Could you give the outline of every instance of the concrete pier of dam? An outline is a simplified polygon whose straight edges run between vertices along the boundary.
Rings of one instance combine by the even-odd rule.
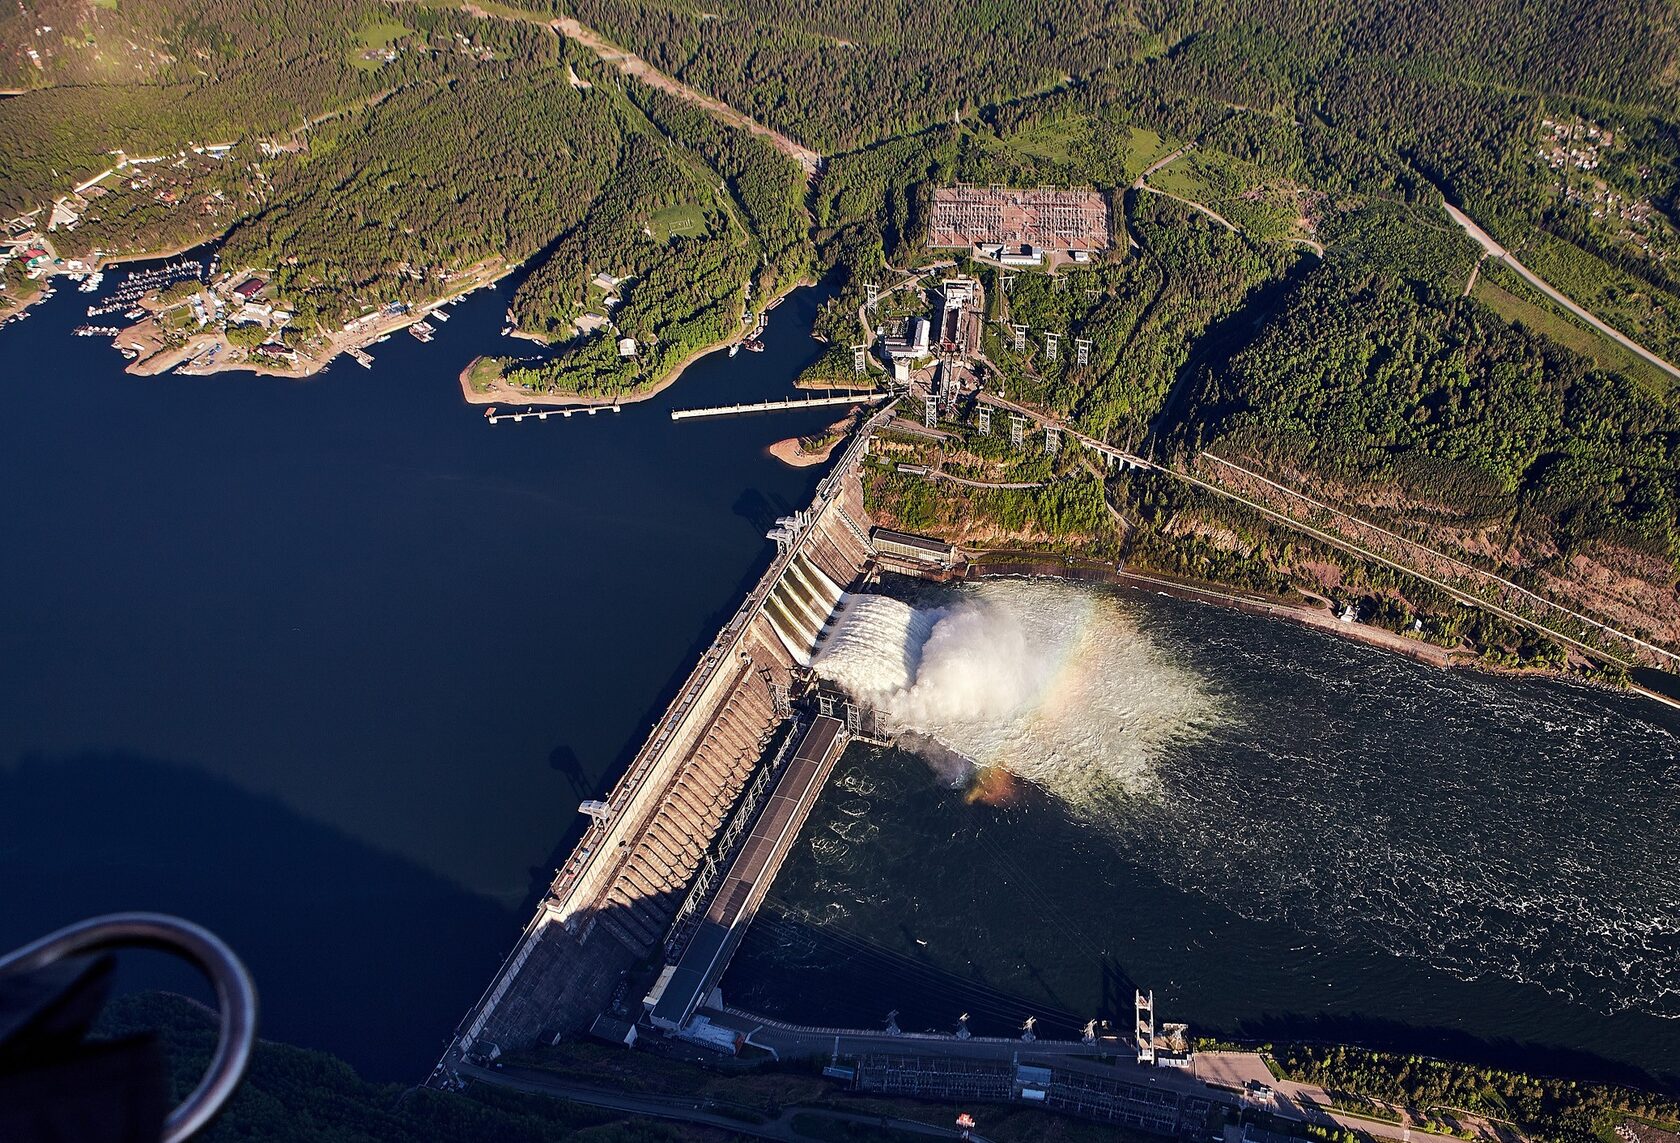
[[[704,864],[710,867],[714,840],[759,770],[774,764],[769,744],[791,717],[790,695],[844,591],[857,582],[874,559],[858,470],[872,433],[891,416],[891,405],[863,425],[806,510],[779,521],[768,537],[778,545],[771,565],[701,657],[627,769],[606,798],[579,807],[593,819],[486,992],[460,1024],[438,1074],[468,1055],[504,1051],[582,1031],[607,1006],[623,973],[662,950]]]

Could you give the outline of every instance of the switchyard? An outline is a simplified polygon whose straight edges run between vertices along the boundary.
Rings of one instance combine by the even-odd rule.
[[[1095,190],[1067,188],[1017,188],[959,185],[934,189],[928,246],[935,248],[968,248],[976,255],[1010,266],[1034,266],[1063,259],[1084,263],[1111,243],[1108,204],[1103,195]]]

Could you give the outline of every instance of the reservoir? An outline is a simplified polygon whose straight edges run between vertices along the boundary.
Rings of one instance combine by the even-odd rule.
[[[783,468],[765,446],[831,421],[830,411],[672,423],[670,408],[780,397],[820,347],[807,336],[818,294],[802,290],[772,314],[765,353],[707,357],[664,395],[619,413],[491,426],[461,400],[456,373],[475,354],[530,350],[500,339],[507,287],[456,305],[429,346],[401,334],[314,379],[129,377],[103,340],[69,336],[90,297],[68,289],[0,333],[0,529],[0,945],[9,948],[72,919],[120,908],[164,908],[210,924],[248,959],[262,988],[265,1036],[337,1052],[374,1079],[419,1080],[497,968],[582,825],[576,803],[604,792],[773,551],[764,534],[778,515],[807,504],[822,470]],[[824,669],[877,697],[911,733],[896,751],[855,747],[844,757],[723,987],[731,1003],[806,1023],[949,1028],[968,1010],[975,1031],[1007,1033],[1029,1014],[1056,1035],[1098,1016],[1127,1022],[1133,987],[1154,988],[1163,1017],[1230,1034],[1361,1039],[1597,1073],[1680,1073],[1680,719],[1647,700],[1547,682],[1444,673],[1309,630],[1139,593],[1003,580],[959,589],[895,583]],[[140,984],[176,978],[141,964]]]
[[[249,962],[262,989],[264,1035],[339,1052],[376,1079],[419,1080],[504,957],[583,823],[577,803],[604,793],[703,646],[774,554],[765,534],[778,516],[808,503],[823,468],[791,469],[765,454],[773,440],[825,426],[844,409],[672,423],[670,408],[782,396],[821,346],[808,335],[818,294],[803,289],[773,311],[764,352],[704,358],[661,396],[614,413],[491,425],[461,398],[457,372],[480,352],[531,353],[531,343],[500,338],[510,285],[469,296],[426,346],[401,332],[374,347],[370,371],[342,357],[316,378],[129,376],[106,339],[71,336],[95,296],[69,285],[0,332],[0,802],[0,944],[8,949],[73,919],[127,907],[173,910],[217,929]]]

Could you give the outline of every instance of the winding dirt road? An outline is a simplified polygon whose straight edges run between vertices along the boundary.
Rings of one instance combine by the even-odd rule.
[[[570,17],[560,17],[549,22],[549,26],[566,37],[591,49],[600,59],[623,73],[700,107],[720,120],[758,136],[801,164],[809,178],[815,175],[821,166],[822,156],[789,137],[758,122],[718,99],[713,98],[659,70],[642,58],[616,45],[592,29]]]
[[[1609,325],[1556,289],[1526,267],[1491,236],[1460,210],[1443,200],[1446,213],[1483,247],[1489,256],[1503,261],[1541,293],[1620,345],[1673,376],[1680,379],[1680,367],[1667,361]]]

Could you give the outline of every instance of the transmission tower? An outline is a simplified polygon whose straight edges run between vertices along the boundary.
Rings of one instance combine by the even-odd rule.
[[[1060,335],[1052,333],[1045,333],[1045,342],[1046,360],[1049,362],[1054,362],[1058,360],[1058,340]]]
[[[1140,1064],[1153,1066],[1156,1062],[1155,1028],[1152,990],[1148,993],[1138,990],[1135,997],[1136,1013],[1136,1027],[1137,1059]]]
[[[991,410],[989,406],[981,405],[978,411],[978,415],[979,419],[978,426],[979,433],[984,436],[991,436]]]

